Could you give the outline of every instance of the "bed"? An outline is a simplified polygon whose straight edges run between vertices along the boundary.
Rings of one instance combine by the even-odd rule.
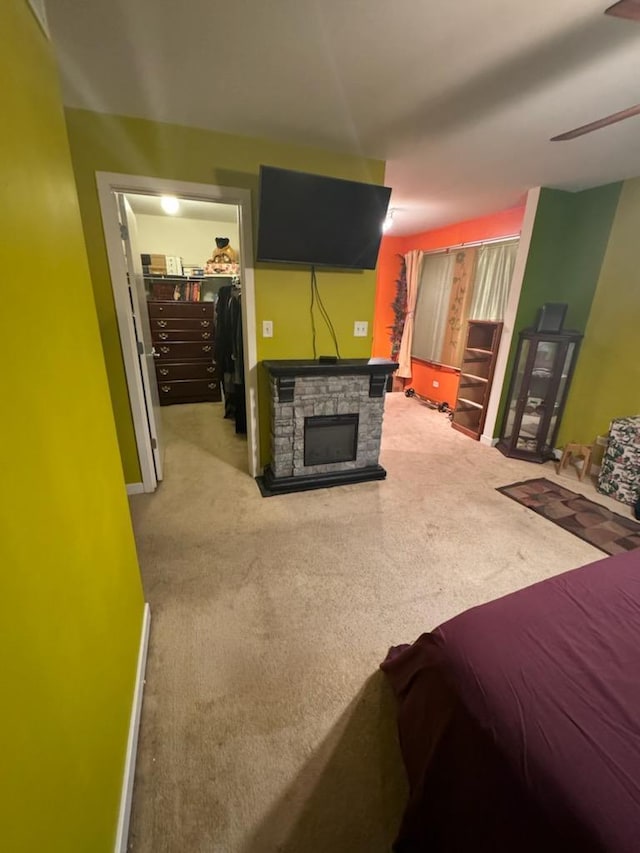
[[[640,549],[610,557],[555,577],[463,613],[421,637],[411,645],[392,648],[382,666],[397,697],[400,745],[411,790],[394,850],[398,853],[477,851],[524,853],[536,851],[635,853],[640,850]]]

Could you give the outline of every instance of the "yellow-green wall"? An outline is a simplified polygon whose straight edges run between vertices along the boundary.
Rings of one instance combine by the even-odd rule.
[[[81,110],[68,109],[66,116],[84,229],[126,481],[139,482],[140,474],[97,196],[95,171],[105,171],[252,189],[255,204],[259,167],[261,163],[375,183],[383,182],[384,164],[380,161],[305,147]],[[258,359],[312,357],[311,333],[309,271],[259,264],[255,273],[257,330],[264,319],[273,320],[274,338],[265,340],[258,334]],[[372,330],[375,290],[375,272],[319,272],[319,288],[336,329],[343,357],[369,357],[371,348],[371,338],[353,338],[353,320],[367,320]],[[269,429],[266,389],[264,383],[259,387],[262,455],[267,462]],[[318,317],[318,353],[334,353],[329,334]]]
[[[0,142],[2,205],[0,209],[0,261],[5,298],[0,320],[3,414],[1,419],[2,481],[0,536],[0,671],[3,675],[0,708],[0,848],[13,853],[100,853],[113,850],[141,623],[143,599],[64,122],[51,48],[24,0],[4,0],[0,5],[0,30],[4,37],[0,60],[0,102],[4,119]]]
[[[608,432],[610,421],[615,418],[640,414],[640,359],[638,355],[638,342],[640,338],[640,278],[638,252],[638,236],[640,232],[640,177],[624,182],[617,207],[588,320],[583,343],[562,423],[558,441],[560,447],[569,441],[592,442],[596,436]]]
[[[613,183],[575,193],[547,188],[541,189],[520,295],[506,375],[510,377],[514,366],[520,331],[534,325],[539,308],[546,302],[559,302],[568,304],[565,328],[584,332],[588,320],[621,190],[621,184]],[[508,381],[503,384],[502,398],[496,425],[497,435],[501,429],[510,386]]]

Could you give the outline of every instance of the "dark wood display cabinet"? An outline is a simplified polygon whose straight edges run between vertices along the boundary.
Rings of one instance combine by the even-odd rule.
[[[465,345],[460,372],[458,394],[452,418],[453,428],[476,440],[480,439],[486,418],[486,414],[503,324],[501,322],[470,320],[468,322]]]
[[[147,302],[154,350],[156,374],[161,405],[192,402],[221,401],[220,379],[214,357],[214,302],[171,301],[161,301]]]
[[[502,423],[498,448],[504,455],[542,463],[551,459],[579,350],[582,334],[573,331],[545,332],[530,329],[520,333],[514,368],[510,383],[506,407]]]

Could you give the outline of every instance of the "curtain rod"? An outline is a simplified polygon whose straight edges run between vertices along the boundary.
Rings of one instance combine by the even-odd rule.
[[[423,254],[427,255],[439,253],[449,253],[450,251],[463,248],[479,246],[515,240],[520,238],[520,233],[516,234],[495,238],[485,240],[459,243],[454,245],[432,250],[424,251]]]

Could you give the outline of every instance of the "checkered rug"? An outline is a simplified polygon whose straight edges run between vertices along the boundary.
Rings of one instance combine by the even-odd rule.
[[[544,517],[610,555],[640,548],[640,523],[616,513],[572,491],[544,478],[538,478],[499,487],[498,491]]]

